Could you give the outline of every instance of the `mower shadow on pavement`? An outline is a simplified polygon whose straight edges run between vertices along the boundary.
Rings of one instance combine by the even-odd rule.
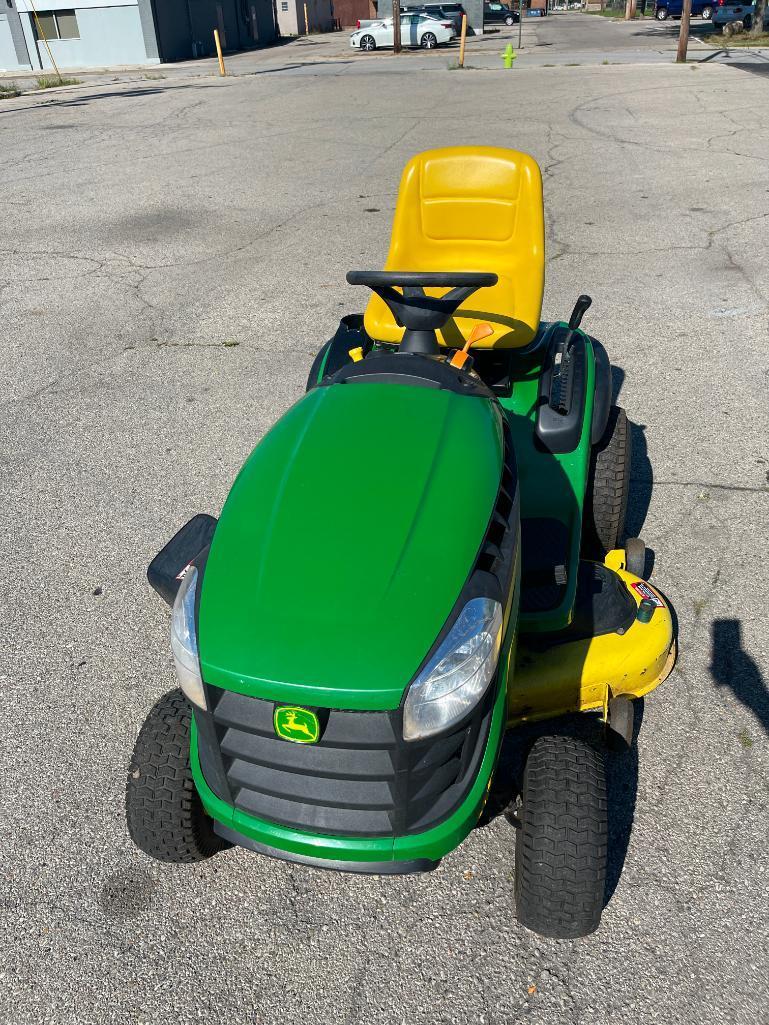
[[[645,433],[646,425],[631,422],[629,423],[632,443],[632,460],[628,504],[625,521],[625,532],[627,537],[640,537],[649,508],[653,491],[653,469],[649,457]],[[644,576],[647,580],[653,572],[655,557],[654,550],[647,546]]]
[[[740,703],[750,711],[762,729],[769,735],[769,691],[755,661],[744,649],[742,643],[742,625],[739,619],[716,619],[712,624],[710,672],[717,687],[728,687]]]

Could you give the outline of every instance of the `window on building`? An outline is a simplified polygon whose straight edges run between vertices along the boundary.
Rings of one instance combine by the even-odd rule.
[[[58,11],[37,11],[37,19],[33,19],[38,40],[44,34],[47,39],[80,39],[75,10],[60,10]]]

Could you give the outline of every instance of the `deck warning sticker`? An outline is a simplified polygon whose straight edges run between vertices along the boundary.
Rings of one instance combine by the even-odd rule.
[[[665,607],[665,603],[659,595],[647,584],[641,581],[631,582],[631,586],[642,599],[648,599],[654,602],[657,607]]]

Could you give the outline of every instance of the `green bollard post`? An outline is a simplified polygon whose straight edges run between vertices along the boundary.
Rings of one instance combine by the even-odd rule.
[[[513,62],[517,56],[513,49],[512,43],[508,43],[501,56],[502,56],[505,68],[510,70],[513,66]]]

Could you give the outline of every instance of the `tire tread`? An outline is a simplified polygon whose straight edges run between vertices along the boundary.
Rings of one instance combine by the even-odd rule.
[[[632,441],[626,413],[621,407],[613,406],[610,411],[609,418],[603,437],[593,449],[588,478],[583,518],[583,548],[588,555],[601,558],[609,551],[619,546],[623,537],[629,492],[630,471],[632,454]]]
[[[584,742],[567,736],[554,735],[539,738],[532,747],[524,771],[521,825],[516,838],[516,894],[517,916],[523,925],[542,935],[559,938],[577,938],[593,932],[599,925],[603,906],[607,852],[607,805],[603,755]]]
[[[193,779],[190,763],[190,738],[191,708],[186,698],[178,688],[162,696],[151,710],[139,733],[129,767],[126,790],[126,816],[129,835],[140,849],[157,860],[172,863],[190,863],[205,860],[230,845],[214,833],[211,819],[205,813]]]

